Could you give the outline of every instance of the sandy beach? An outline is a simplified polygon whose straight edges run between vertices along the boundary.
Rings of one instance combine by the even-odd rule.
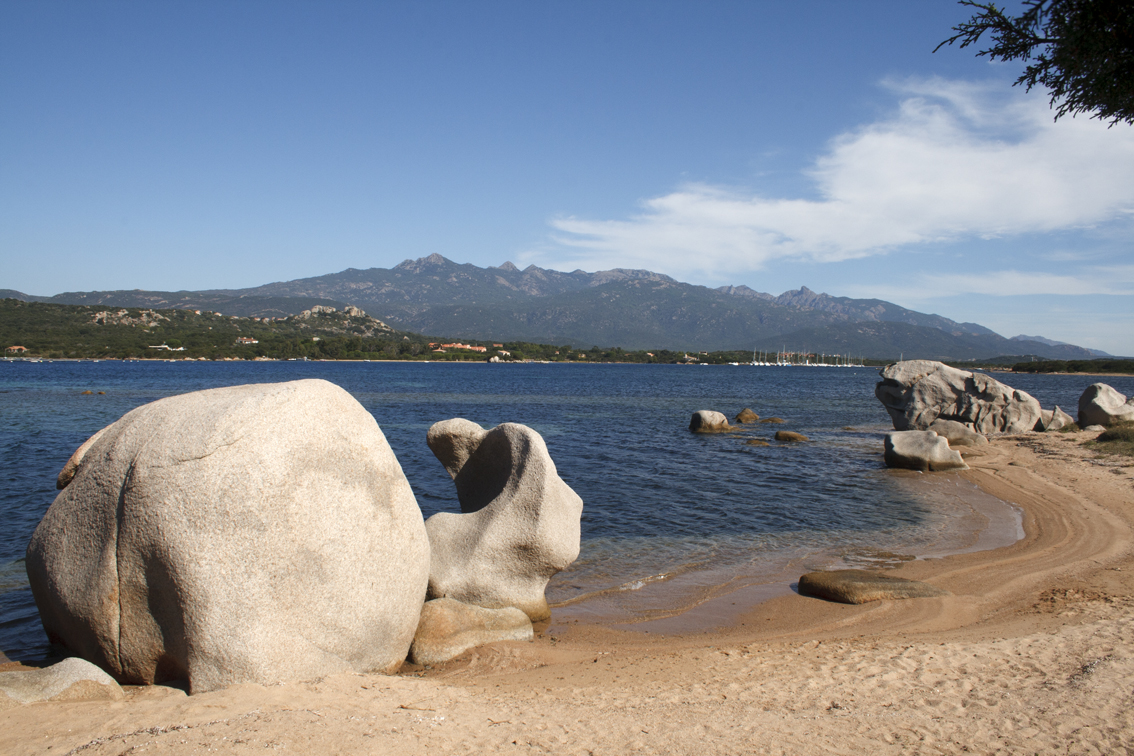
[[[941,598],[843,606],[789,593],[756,604],[747,593],[731,594],[693,611],[723,617],[717,626],[687,618],[695,632],[675,633],[677,625],[601,626],[553,620],[532,642],[484,646],[435,669],[406,668],[400,676],[348,675],[275,686],[242,685],[190,697],[177,687],[129,687],[124,701],[55,701],[0,710],[0,751],[6,754],[161,754],[278,752],[299,754],[534,753],[572,754],[1071,753],[1125,754],[1134,751],[1134,468],[1129,459],[1097,457],[1080,445],[1094,433],[1050,433],[1000,437],[968,454],[966,477],[986,491],[1023,509],[1025,537],[1010,547],[905,563],[892,574],[930,582],[954,594]]]

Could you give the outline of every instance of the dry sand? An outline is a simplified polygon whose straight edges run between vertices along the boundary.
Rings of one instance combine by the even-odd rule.
[[[410,669],[401,676],[343,675],[312,682],[270,686],[244,685],[191,697],[170,687],[131,688],[122,702],[66,702],[34,704],[0,711],[0,752],[7,754],[163,754],[218,753],[369,754],[464,753],[663,754],[1131,753],[1134,748],[1134,471],[1128,460],[1097,459],[1079,445],[1093,433],[1005,436],[971,453],[966,478],[1024,510],[1025,539],[1007,548],[903,564],[893,574],[929,581],[954,593],[950,597],[846,606],[788,594],[747,608],[742,596],[727,627],[677,636],[579,624],[545,627],[535,642],[488,645],[434,669]]]

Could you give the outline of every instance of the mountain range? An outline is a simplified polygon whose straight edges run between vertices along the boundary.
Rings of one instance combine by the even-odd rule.
[[[529,266],[522,270],[511,263],[486,268],[454,262],[436,253],[389,268],[347,269],[342,272],[242,289],[167,292],[142,290],[70,292],[47,297],[0,289],[0,297],[64,304],[211,310],[239,316],[284,317],[318,305],[338,307],[353,305],[398,329],[449,337],[640,349],[806,351],[880,358],[911,357],[976,361],[1004,355],[1034,356],[1051,359],[1085,359],[1105,353],[1038,337],[1005,338],[981,325],[913,311],[881,300],[829,296],[803,287],[775,296],[743,286],[706,287],[680,282],[668,276],[645,270],[616,269],[591,273],[578,270],[569,273]]]

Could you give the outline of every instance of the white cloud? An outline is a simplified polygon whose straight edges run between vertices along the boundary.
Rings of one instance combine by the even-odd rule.
[[[566,248],[568,263],[592,270],[613,265],[649,267],[678,275],[713,278],[723,272],[755,271],[776,260],[833,262],[881,254],[906,245],[1087,227],[1134,212],[1134,128],[1123,125],[1108,129],[1103,122],[1082,117],[1054,121],[1045,96],[978,84],[933,79],[886,83],[901,100],[892,116],[835,138],[807,174],[814,180],[818,199],[776,198],[703,184],[689,184],[669,194],[644,201],[642,213],[625,220],[554,219],[554,239]],[[1044,285],[1061,284],[1057,275]]]
[[[987,296],[1070,295],[1099,295],[1134,296],[1134,265],[1093,267],[1074,274],[1057,274],[1016,270],[1004,270],[975,273],[923,273],[913,276],[908,285],[897,286],[889,284],[849,284],[841,293],[847,296],[888,298],[910,304],[952,296],[975,294]]]

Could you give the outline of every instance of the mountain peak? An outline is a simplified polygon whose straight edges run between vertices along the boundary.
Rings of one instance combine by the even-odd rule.
[[[497,269],[506,271],[511,272],[517,272],[519,271],[518,267],[514,265],[511,261],[507,261],[497,267]]]
[[[412,273],[417,273],[431,267],[437,267],[445,265],[453,265],[454,263],[438,253],[434,253],[428,256],[414,260],[407,259],[394,268]]]

